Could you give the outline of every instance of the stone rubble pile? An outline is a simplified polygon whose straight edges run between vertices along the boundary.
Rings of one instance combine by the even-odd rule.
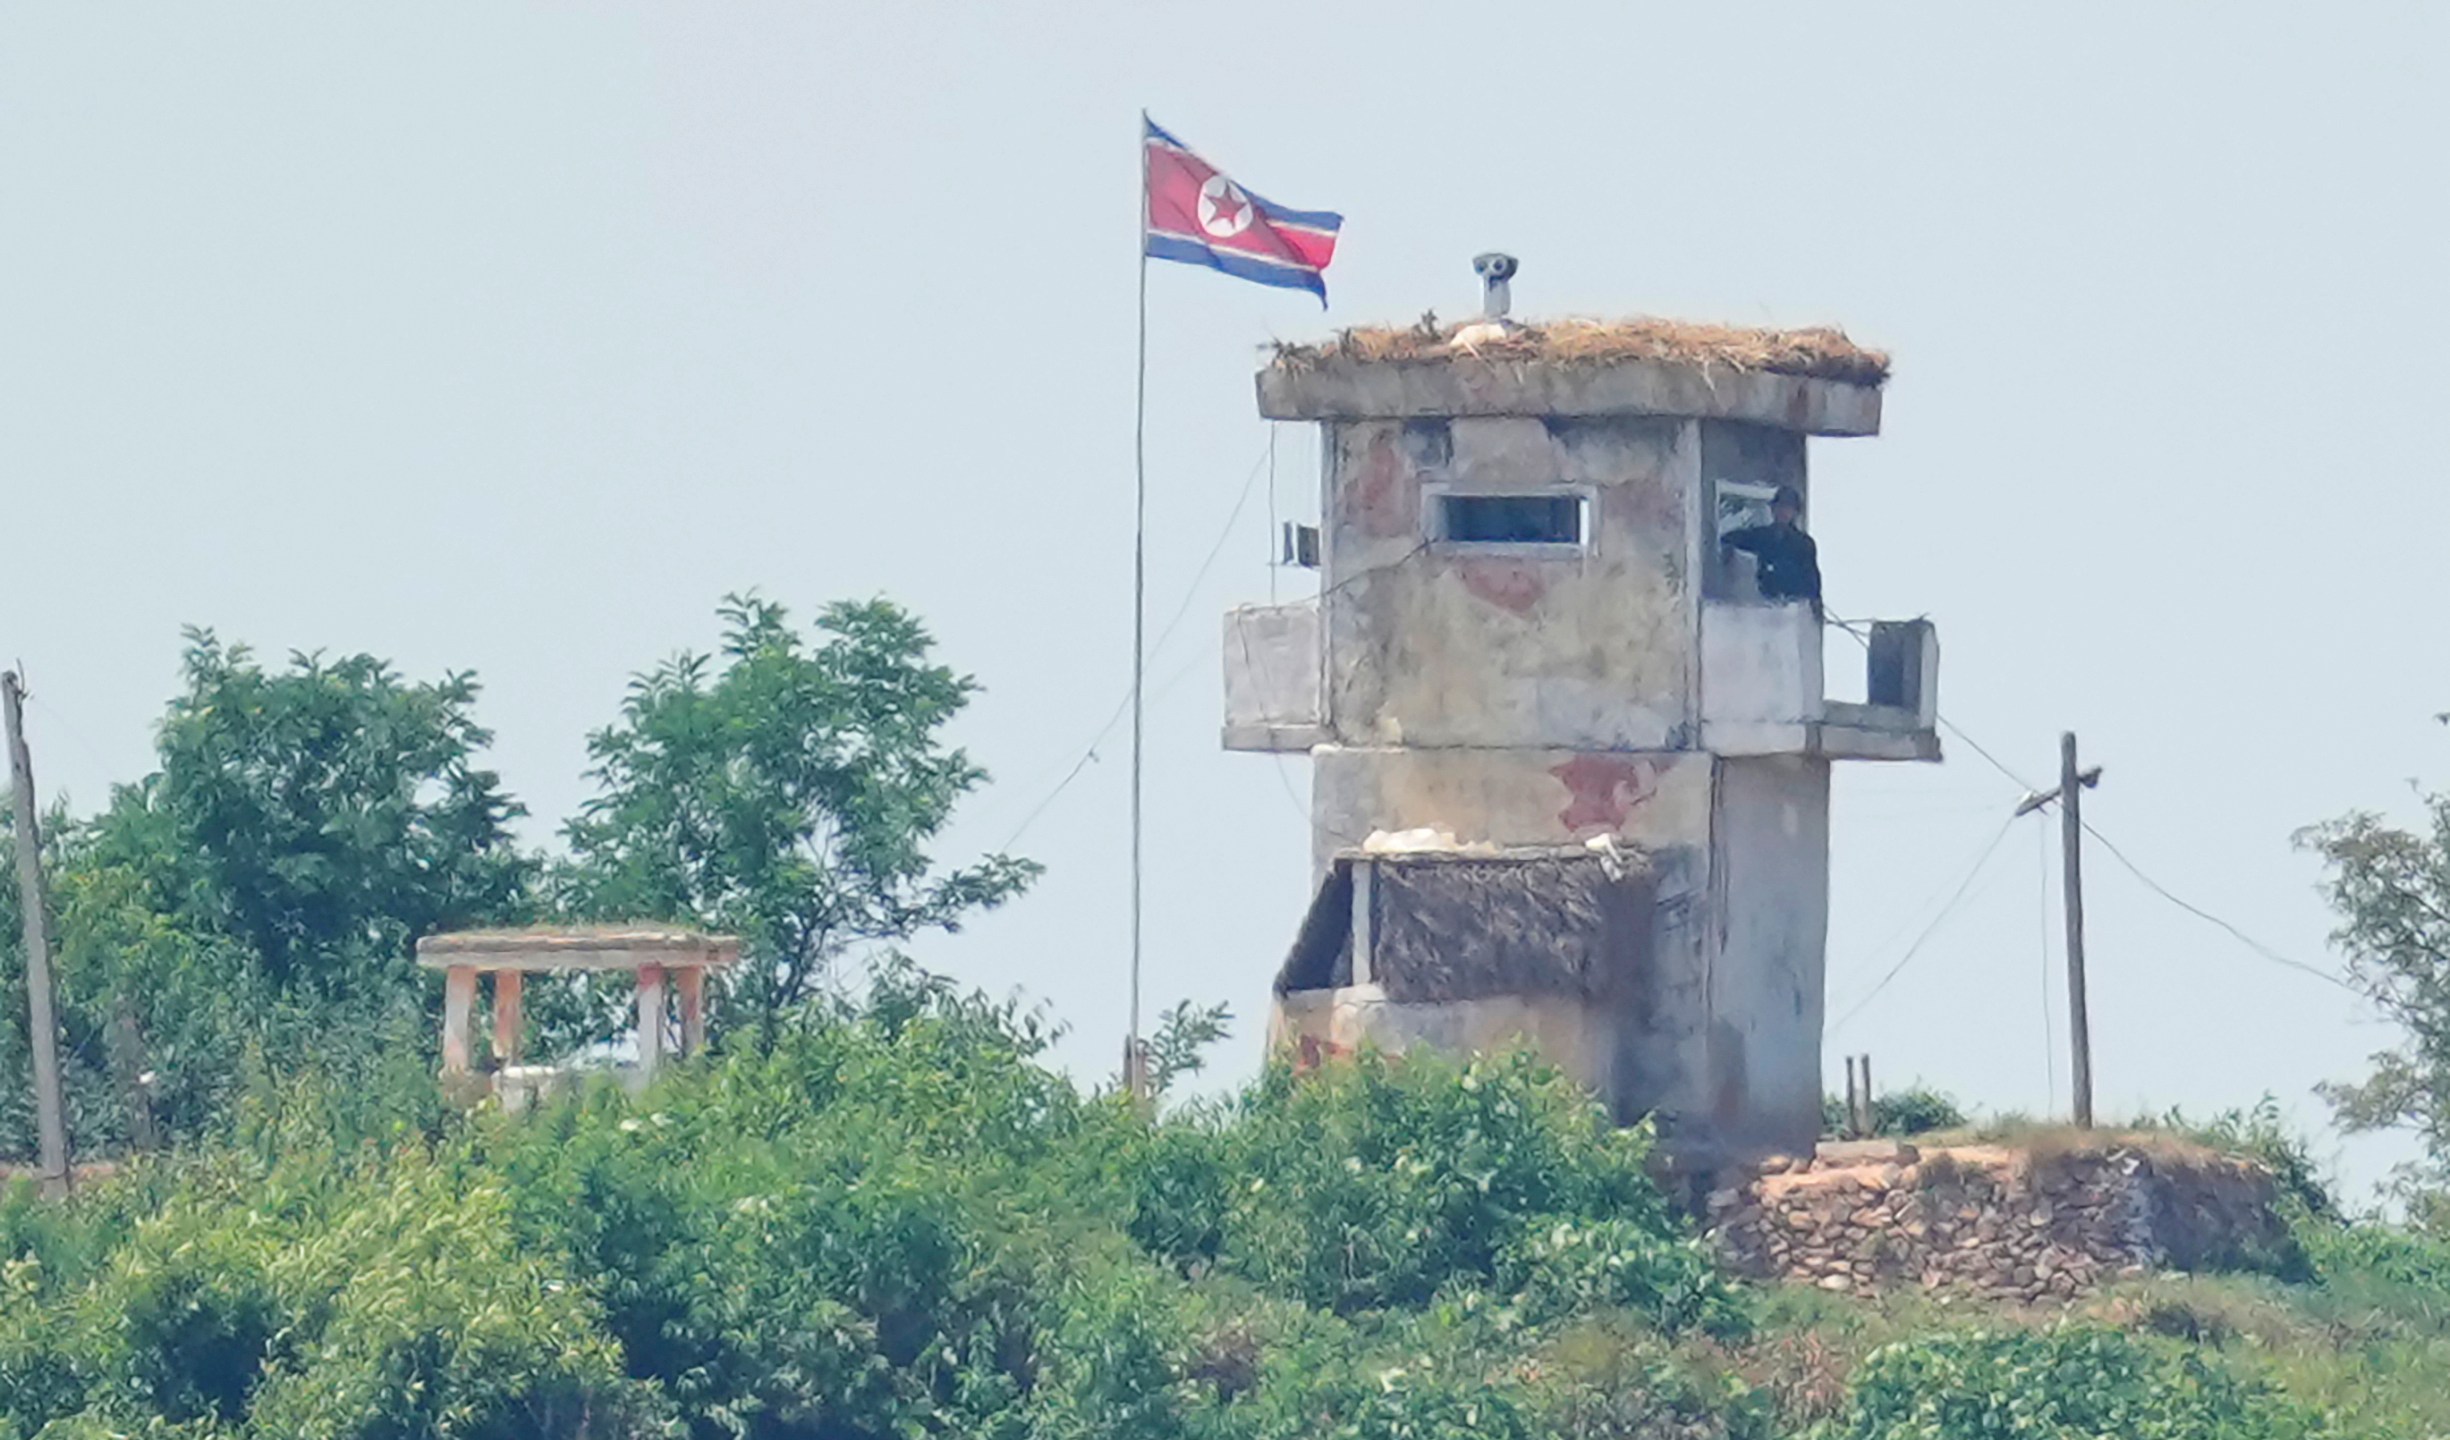
[[[2069,1299],[2116,1278],[2137,1275],[2164,1262],[2164,1248],[2155,1232],[2154,1170],[2147,1156],[2124,1147],[2037,1159],[2021,1152],[1977,1145],[1922,1152],[1909,1144],[1867,1142],[1823,1147],[1820,1156],[1767,1162],[1743,1182],[1708,1195],[1708,1230],[1733,1268],[1749,1277],[1791,1279],[1840,1293],[1913,1286],[2026,1304]]]

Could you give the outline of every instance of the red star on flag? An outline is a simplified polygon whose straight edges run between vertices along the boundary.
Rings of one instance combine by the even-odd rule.
[[[1248,201],[1235,186],[1219,177],[1202,190],[1201,201],[1203,226],[1215,234],[1226,235],[1238,232],[1250,207]]]

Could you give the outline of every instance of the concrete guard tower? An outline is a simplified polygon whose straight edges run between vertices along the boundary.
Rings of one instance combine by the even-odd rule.
[[[1806,438],[1877,434],[1887,361],[1831,331],[1752,331],[1661,322],[1518,324],[1503,316],[1510,258],[1483,256],[1491,313],[1459,329],[1361,330],[1279,353],[1257,376],[1260,412],[1323,427],[1321,594],[1310,602],[1232,611],[1225,628],[1226,748],[1312,756],[1315,896],[1277,982],[1271,1039],[1311,1061],[1361,1046],[1479,1048],[1527,1040],[1589,1085],[1626,1121],[1653,1113],[1680,1155],[1700,1159],[1809,1149],[1820,1131],[1830,763],[1840,760],[1936,761],[1937,640],[1924,620],[1871,626],[1864,704],[1824,697],[1822,622],[1808,603],[1761,600],[1746,556],[1725,551],[1720,536],[1764,518],[1777,486],[1793,486],[1812,510]]]

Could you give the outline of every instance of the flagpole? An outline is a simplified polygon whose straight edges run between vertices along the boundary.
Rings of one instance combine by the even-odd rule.
[[[1130,776],[1130,939],[1129,1028],[1125,1061],[1125,1082],[1135,1100],[1146,1100],[1146,1079],[1141,1048],[1143,925],[1143,782],[1146,536],[1145,422],[1146,418],[1149,172],[1148,117],[1144,111],[1138,145],[1142,183],[1140,188],[1137,353],[1135,397],[1135,515],[1133,581],[1132,734]]]

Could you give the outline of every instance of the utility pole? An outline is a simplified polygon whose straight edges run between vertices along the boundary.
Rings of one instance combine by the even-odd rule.
[[[39,834],[30,754],[23,735],[22,687],[16,671],[0,672],[0,709],[4,709],[14,805],[16,867],[20,897],[30,1020],[29,1031],[39,1137],[42,1192],[53,1199],[67,1195],[71,1181],[58,1047],[58,1033],[48,945],[39,850]]]
[[[2060,785],[2049,793],[2026,796],[2014,812],[2021,817],[2056,801],[2060,808],[2063,858],[2064,944],[2068,971],[2073,1117],[2078,1128],[2091,1129],[2094,1123],[2091,1054],[2084,943],[2084,926],[2081,877],[2081,791],[2099,785],[2101,767],[2079,771],[2077,737],[2071,731],[2062,735]]]
[[[2063,862],[2064,944],[2069,986],[2069,1019],[2072,1050],[2072,1100],[2075,1125],[2090,1130],[2094,1121],[2089,1018],[2084,947],[2084,925],[2081,880],[2081,779],[2078,772],[2077,738],[2072,731],[2062,735],[2060,798]]]

